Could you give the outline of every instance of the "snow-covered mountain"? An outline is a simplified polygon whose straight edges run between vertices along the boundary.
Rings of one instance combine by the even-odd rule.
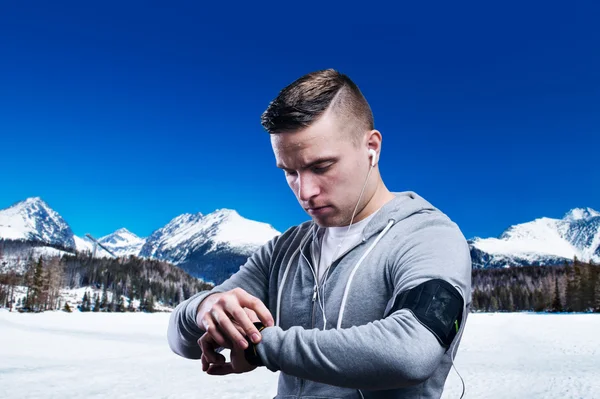
[[[98,239],[101,244],[117,256],[127,256],[131,255],[168,261],[177,265],[192,275],[210,282],[220,283],[236,271],[256,249],[280,233],[268,224],[243,218],[235,210],[221,209],[209,214],[184,214],[176,217],[165,226],[157,230],[147,239],[139,237],[124,228]],[[13,267],[23,268],[30,256],[53,256],[67,253],[61,250],[93,253],[94,243],[87,237],[75,236],[68,224],[38,196],[20,202],[6,209],[0,211],[0,238],[10,240],[25,240],[24,243],[15,242],[4,245],[4,259]],[[110,257],[110,254],[98,246],[95,253],[95,257]]]
[[[473,266],[474,268],[489,267],[501,267],[515,265],[549,265],[562,264],[566,261],[572,261],[575,255],[579,260],[600,262],[600,213],[590,208],[575,208],[566,213],[562,219],[555,219],[543,217],[530,222],[511,226],[497,238],[475,238],[469,241]]]
[[[94,243],[86,237],[80,237],[75,235],[66,221],[44,201],[39,197],[31,197],[17,203],[8,208],[0,210],[0,239],[27,241],[20,247],[14,244],[4,255],[12,266],[22,269],[30,256],[36,257],[41,256],[45,257],[77,252],[92,252]],[[144,240],[125,229],[121,229],[100,239],[101,243],[118,256],[137,255],[143,244]],[[109,253],[98,246],[95,257],[111,257]]]
[[[0,238],[15,240],[24,240],[40,242],[72,249],[76,248],[72,230],[60,215],[52,209],[39,197],[33,197],[17,203],[8,208],[0,211]]]
[[[236,271],[255,250],[280,233],[268,224],[247,219],[239,215],[235,210],[227,209],[221,209],[206,215],[200,213],[194,214],[183,214],[173,219],[162,228],[155,231],[146,241],[140,252],[139,256],[154,258],[169,261],[179,266],[192,275],[211,282],[219,283],[223,281]]]
[[[125,228],[121,228],[113,233],[103,237],[98,240],[99,242],[114,254],[119,257],[133,255],[137,256],[146,241],[145,239],[139,237]]]
[[[220,209],[209,214],[184,214],[176,217],[163,227],[155,231],[147,238],[141,238],[124,228],[99,239],[100,243],[118,256],[136,255],[142,257],[158,259],[174,263],[192,275],[209,282],[220,283],[236,271],[255,250],[280,233],[268,224],[247,219],[230,209]],[[553,265],[571,261],[576,257],[584,261],[600,262],[600,212],[590,208],[575,208],[566,213],[561,220],[544,217],[510,227],[497,238],[474,238],[469,240],[473,268],[533,265]],[[65,251],[93,252],[93,242],[86,237],[75,236],[66,221],[39,197],[32,197],[0,211],[0,238],[11,240],[26,240],[22,252],[18,243],[4,249],[4,258],[22,264],[29,255],[56,255]],[[111,256],[99,246],[96,251],[97,258]]]

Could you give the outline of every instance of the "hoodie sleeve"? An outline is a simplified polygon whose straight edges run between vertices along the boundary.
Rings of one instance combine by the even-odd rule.
[[[278,236],[268,242],[255,252],[239,270],[224,282],[211,290],[200,292],[180,303],[171,314],[167,332],[168,343],[173,352],[185,358],[194,359],[200,359],[202,354],[201,348],[196,342],[205,332],[196,322],[198,308],[203,300],[211,294],[225,292],[239,287],[259,299],[264,303],[267,303],[269,271],[273,249]]]
[[[381,319],[360,326],[338,329],[320,330],[316,329],[306,330],[300,327],[293,327],[285,331],[278,327],[269,327],[262,331],[263,339],[257,346],[259,354],[266,367],[272,371],[280,370],[290,375],[327,384],[350,388],[370,390],[392,389],[415,385],[428,379],[439,366],[446,350],[432,333],[407,309],[398,309]],[[397,238],[403,246],[394,249],[396,254],[392,268],[394,292],[391,302],[404,291],[430,279],[441,278],[457,286],[467,305],[469,301],[471,268],[468,246],[461,233],[457,234],[457,228],[446,225],[423,228],[407,237]],[[463,322],[458,337],[464,328],[467,311],[463,311]]]

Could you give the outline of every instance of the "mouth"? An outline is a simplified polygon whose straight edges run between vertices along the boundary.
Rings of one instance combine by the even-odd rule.
[[[308,213],[312,215],[318,215],[323,214],[323,213],[328,211],[331,207],[332,206],[322,206],[320,207],[315,207],[305,208]]]

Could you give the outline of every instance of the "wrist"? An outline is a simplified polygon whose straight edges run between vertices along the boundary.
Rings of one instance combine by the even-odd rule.
[[[247,362],[252,365],[259,367],[264,365],[258,353],[257,346],[259,344],[254,344],[249,337],[245,337],[249,346],[244,350],[244,355]],[[253,323],[259,332],[265,329],[265,326],[260,322]]]

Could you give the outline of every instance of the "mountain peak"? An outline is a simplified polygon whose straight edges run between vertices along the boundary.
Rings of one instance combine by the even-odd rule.
[[[237,210],[226,208],[220,208],[211,213],[213,214],[211,215],[219,215],[228,216],[232,215],[236,216],[240,214],[236,211]]]
[[[574,208],[567,212],[563,218],[565,220],[573,221],[584,220],[588,220],[594,217],[600,216],[600,212],[588,207],[584,208]]]
[[[123,227],[107,235],[100,238],[99,241],[101,242],[109,240],[113,240],[118,237],[121,240],[125,239],[126,240],[140,240],[141,238],[127,229]]]
[[[144,244],[146,240],[139,237],[125,228],[121,228],[112,233],[97,240],[118,256],[138,255],[140,250]]]
[[[30,197],[16,203],[11,207],[15,207],[22,206],[28,207],[35,206],[40,206],[46,208],[51,209],[47,203],[41,198],[41,197],[38,196],[34,197]]]
[[[22,239],[42,242],[50,244],[59,245],[69,248],[75,248],[75,243],[71,229],[64,219],[45,202],[39,197],[31,197],[16,203],[7,209],[0,210],[0,237],[7,239]]]
[[[26,199],[23,201],[21,202],[44,202],[41,197],[37,196],[33,197],[30,197]]]

